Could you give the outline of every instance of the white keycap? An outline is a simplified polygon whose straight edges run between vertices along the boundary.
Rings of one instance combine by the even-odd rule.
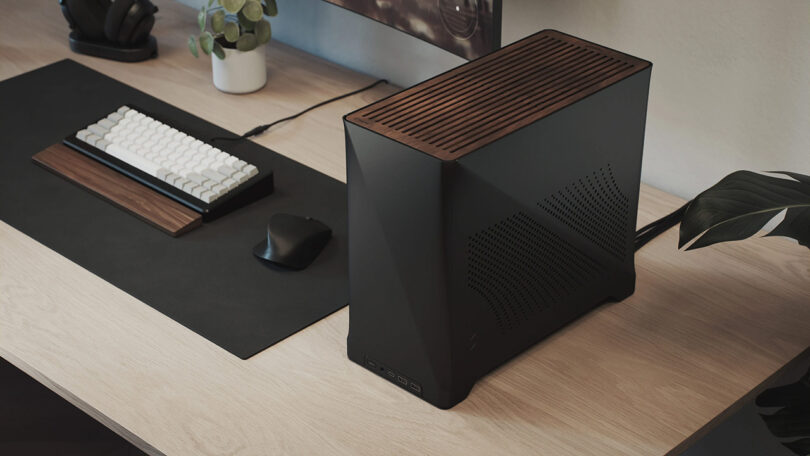
[[[76,137],[81,140],[84,141],[86,140],[87,136],[91,134],[91,131],[87,129],[82,129],[84,130],[81,130],[76,133]]]
[[[202,175],[216,182],[223,182],[228,177],[215,171],[211,169],[206,169],[202,171]]]
[[[222,183],[222,185],[226,187],[228,191],[232,190],[238,186],[238,183],[234,180],[230,178],[226,178]]]
[[[249,177],[245,173],[241,172],[237,172],[230,176],[240,184],[243,183],[248,180]]]
[[[247,177],[252,177],[258,174],[258,169],[253,165],[248,165],[241,171],[244,172],[249,176]]]
[[[107,149],[107,152],[128,163],[133,166],[150,175],[155,176],[159,168],[152,162],[144,158],[133,153],[117,144],[110,144]]]
[[[224,175],[229,176],[233,176],[237,171],[229,166],[225,165],[223,165],[214,169],[218,170],[217,171]]]

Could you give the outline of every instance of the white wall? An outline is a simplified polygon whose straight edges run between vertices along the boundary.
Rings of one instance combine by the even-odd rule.
[[[643,176],[645,182],[689,198],[735,169],[769,170],[784,169],[810,174],[810,0],[503,0],[503,41],[504,45],[544,28],[555,28],[654,62],[649,108]],[[462,63],[462,59],[395,30],[319,0],[278,0],[280,15],[272,20],[274,38],[341,64],[407,86]],[[180,0],[191,5],[201,0]]]

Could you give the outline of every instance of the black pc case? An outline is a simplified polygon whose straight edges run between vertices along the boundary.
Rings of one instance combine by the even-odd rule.
[[[635,286],[633,247],[651,63],[554,31],[543,31],[345,116],[349,218],[350,326],[347,351],[350,359],[440,408],[449,408],[463,400],[480,377],[606,300],[620,300],[632,294]]]

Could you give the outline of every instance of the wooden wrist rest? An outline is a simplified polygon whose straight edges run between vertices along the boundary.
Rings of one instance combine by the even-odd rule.
[[[84,188],[94,194],[108,201],[174,237],[181,235],[201,225],[203,220],[201,215],[164,195],[58,142],[31,157],[34,163]]]

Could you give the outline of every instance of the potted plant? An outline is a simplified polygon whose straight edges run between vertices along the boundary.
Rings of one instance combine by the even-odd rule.
[[[261,89],[267,82],[265,45],[271,40],[271,25],[263,16],[276,16],[278,11],[276,0],[217,0],[218,5],[214,6],[214,0],[209,0],[202,7],[197,17],[200,30],[199,36],[190,36],[188,42],[189,49],[195,57],[199,57],[198,44],[204,54],[211,56],[213,77],[215,88],[228,93],[247,93]],[[210,31],[206,29],[210,24]]]

